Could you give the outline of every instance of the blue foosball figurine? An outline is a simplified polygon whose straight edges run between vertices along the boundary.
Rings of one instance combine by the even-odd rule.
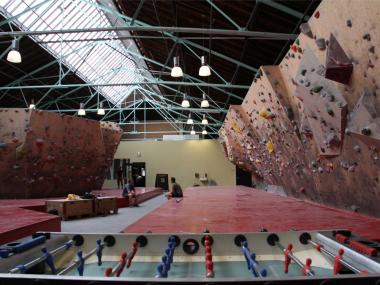
[[[96,241],[97,245],[96,246],[96,254],[98,258],[98,266],[101,266],[102,262],[102,253],[104,246],[101,242],[100,238],[99,240]]]
[[[82,251],[78,251],[77,254],[78,260],[78,264],[77,269],[80,276],[83,276],[84,271],[84,267],[85,261],[83,257],[83,253]]]
[[[53,256],[51,254],[44,246],[41,250],[43,254],[45,262],[49,267],[51,271],[55,276],[56,273],[56,268],[55,268]]]

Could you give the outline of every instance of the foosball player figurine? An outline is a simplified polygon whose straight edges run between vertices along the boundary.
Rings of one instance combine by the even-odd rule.
[[[41,250],[43,254],[44,258],[44,259],[46,263],[49,267],[51,271],[55,276],[56,272],[56,268],[55,268],[53,256],[51,254],[44,246]]]
[[[307,258],[306,260],[306,264],[305,265],[302,269],[302,274],[305,276],[307,276],[309,271],[312,272],[313,272],[311,268],[312,259],[311,258]]]
[[[96,254],[98,258],[98,266],[101,266],[102,264],[102,253],[104,246],[102,243],[102,242],[100,239],[96,241]]]
[[[127,254],[124,250],[124,253],[123,251],[120,257],[119,265],[118,267],[115,275],[118,277],[120,276],[123,271],[126,264],[126,260]]]
[[[291,259],[289,255],[293,252],[292,251],[293,245],[292,244],[288,244],[287,248],[284,253],[285,260],[284,263],[284,273],[288,274],[288,269],[291,262]]]
[[[78,264],[77,269],[80,276],[83,276],[84,271],[84,267],[85,261],[83,257],[83,253],[82,251],[78,251],[77,254],[78,260]]]

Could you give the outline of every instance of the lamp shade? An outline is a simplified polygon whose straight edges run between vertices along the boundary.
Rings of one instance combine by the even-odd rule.
[[[204,125],[207,125],[208,123],[208,119],[207,121],[206,117],[204,113],[203,118],[201,123]]]
[[[201,66],[199,70],[199,76],[203,76],[204,77],[209,76],[211,75],[211,71],[209,67],[206,63],[205,60],[205,56],[202,56],[201,59]]]
[[[105,110],[103,108],[103,104],[104,103],[100,102],[99,107],[97,111],[97,114],[100,115],[105,115]]]
[[[180,66],[179,68],[179,59],[178,57],[174,57],[174,65],[171,71],[171,76],[174,77],[181,77],[183,76],[183,72],[182,70]]]
[[[19,51],[19,41],[16,39],[15,38],[12,42],[11,50],[9,52],[7,56],[7,61],[14,63],[21,63],[22,60],[21,55]]]
[[[193,126],[190,132],[191,135],[195,135],[196,133],[194,129],[194,128]]]
[[[181,105],[181,106],[185,108],[189,108],[190,107],[190,103],[187,99],[185,94],[182,102]]]
[[[33,99],[32,98],[30,105],[29,104],[29,109],[35,109],[36,107]]]
[[[207,94],[203,93],[203,97],[201,103],[201,108],[207,108],[209,107],[209,103],[207,99],[206,100],[206,95]]]
[[[80,103],[80,107],[78,111],[78,115],[81,116],[82,116],[86,115],[86,111],[84,109],[84,104],[82,103]]]
[[[190,125],[194,124],[194,122],[191,116],[191,114],[189,114],[189,116],[187,120],[187,124]]]
[[[207,135],[207,130],[205,129],[203,129],[202,132],[203,135]]]

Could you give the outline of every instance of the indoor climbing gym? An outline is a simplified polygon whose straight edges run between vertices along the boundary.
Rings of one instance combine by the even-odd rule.
[[[160,285],[188,284],[327,285],[380,285],[380,0],[0,0],[0,285]]]

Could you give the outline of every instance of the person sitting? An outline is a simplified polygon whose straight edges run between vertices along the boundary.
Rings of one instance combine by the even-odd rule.
[[[181,187],[176,181],[175,177],[171,177],[172,189],[166,195],[168,199],[173,198],[179,198],[183,197],[183,192]]]
[[[122,196],[124,197],[128,197],[129,199],[129,206],[138,206],[137,201],[135,190],[135,188],[132,180],[130,179],[129,179],[127,184],[124,185],[123,190]]]

